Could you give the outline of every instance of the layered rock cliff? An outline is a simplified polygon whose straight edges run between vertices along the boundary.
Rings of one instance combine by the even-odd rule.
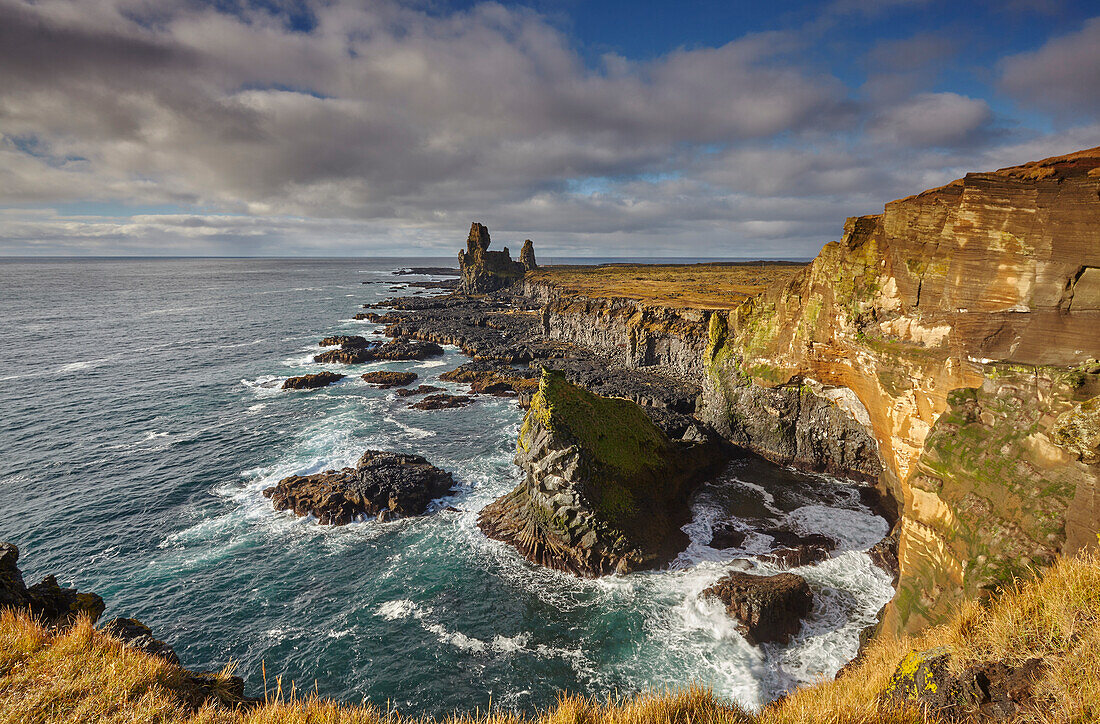
[[[788,280],[731,309],[691,309],[563,294],[550,277],[526,281],[525,293],[546,303],[543,320],[546,336],[592,345],[626,366],[661,366],[702,385],[701,418],[732,441],[775,461],[873,480],[896,507],[900,588],[886,625],[913,629],[944,620],[958,601],[983,594],[1060,556],[1096,544],[1100,518],[1100,382],[1100,267],[1100,148],[989,173],[975,173],[941,188],[887,204],[883,214],[848,219],[842,240],[827,244],[815,260]]]

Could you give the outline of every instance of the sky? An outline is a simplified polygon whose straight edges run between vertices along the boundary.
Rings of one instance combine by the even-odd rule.
[[[497,248],[531,238],[540,256],[766,258],[806,258],[840,236],[845,217],[882,212],[883,204],[961,176],[1100,145],[1100,3],[1090,0],[695,0],[531,0],[522,3],[425,0],[0,0],[0,255],[403,256],[452,256],[474,220],[488,225]]]

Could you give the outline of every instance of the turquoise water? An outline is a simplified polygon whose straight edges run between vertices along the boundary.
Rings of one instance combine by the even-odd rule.
[[[528,710],[551,704],[558,689],[600,695],[700,682],[746,704],[758,706],[796,683],[831,674],[857,651],[858,633],[892,594],[887,579],[862,552],[884,534],[887,525],[860,504],[857,490],[836,480],[803,476],[755,461],[737,461],[720,482],[701,491],[689,531],[694,542],[669,570],[587,581],[531,566],[501,544],[485,539],[475,527],[476,511],[520,481],[510,457],[523,413],[507,400],[485,397],[466,409],[421,411],[357,378],[366,369],[412,369],[426,383],[462,390],[435,377],[466,359],[453,348],[440,360],[355,366],[344,381],[317,391],[281,391],[284,378],[324,368],[311,362],[319,338],[332,333],[371,333],[376,325],[349,320],[362,303],[393,296],[391,270],[408,265],[449,264],[449,260],[0,260],[0,451],[0,538],[19,544],[28,580],[54,572],[62,583],[97,592],[108,601],[107,616],[137,616],[173,645],[186,666],[212,669],[234,659],[251,692],[262,691],[261,661],[269,675],[343,701],[391,702],[406,714],[441,714],[488,705]],[[767,550],[767,537],[751,534],[740,552],[707,548],[711,523],[728,516],[731,505],[749,515],[832,534],[842,541],[841,553],[825,563],[799,570],[811,581],[817,600],[814,613],[790,647],[750,648],[717,605],[697,598],[725,569],[725,561]],[[460,489],[429,516],[388,523],[365,522],[334,529],[273,510],[260,491],[282,477],[352,464],[367,447],[418,453],[455,474]]]

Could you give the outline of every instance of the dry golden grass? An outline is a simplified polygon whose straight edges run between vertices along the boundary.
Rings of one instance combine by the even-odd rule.
[[[784,284],[805,265],[800,264],[767,262],[739,264],[649,265],[613,264],[594,266],[559,266],[543,267],[528,273],[529,280],[553,285],[570,295],[598,298],[617,297],[668,307],[716,310],[734,309],[746,299],[770,287]]]
[[[931,724],[937,722],[916,708],[898,708],[884,704],[879,696],[906,652],[947,644],[955,653],[953,665],[960,669],[972,663],[1000,661],[1013,666],[1038,656],[1047,663],[1034,689],[1041,705],[1018,721],[1029,724],[1079,724],[1100,722],[1100,559],[1094,555],[1062,561],[1039,578],[1005,595],[988,609],[969,604],[949,624],[910,638],[880,637],[866,652],[860,663],[840,678],[801,689],[754,715],[714,697],[706,688],[691,686],[676,692],[643,694],[622,702],[599,701],[563,694],[555,706],[533,717],[504,713],[472,713],[449,718],[443,724]],[[186,707],[186,675],[182,670],[159,659],[137,652],[98,632],[85,620],[64,633],[46,630],[20,613],[0,612],[0,722],[161,722],[172,724],[402,724],[402,716],[370,706],[343,705],[278,690],[267,703],[250,710],[207,707],[197,712]]]

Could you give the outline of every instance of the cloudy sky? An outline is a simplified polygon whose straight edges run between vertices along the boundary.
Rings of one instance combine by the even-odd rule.
[[[542,256],[806,257],[839,236],[845,216],[879,212],[884,203],[960,176],[1100,144],[1100,6],[1091,0],[751,0],[532,0],[522,3],[427,0],[0,0],[0,255],[448,255],[460,246],[471,220],[482,221],[503,244],[532,238]]]

